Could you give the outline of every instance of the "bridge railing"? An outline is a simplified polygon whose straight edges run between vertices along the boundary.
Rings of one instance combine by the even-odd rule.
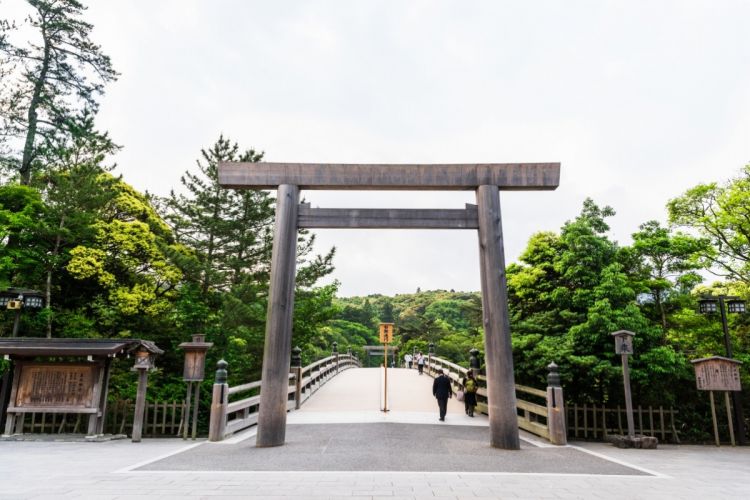
[[[516,384],[516,402],[518,413],[518,427],[531,433],[549,440],[552,444],[563,445],[567,443],[567,438],[565,422],[565,409],[562,390],[560,386],[557,366],[553,363],[548,366],[550,372],[548,376],[548,387],[544,390]],[[487,380],[486,376],[479,374],[477,369],[473,368],[468,369],[442,358],[430,355],[426,364],[426,372],[433,377],[443,371],[447,371],[452,383],[454,390],[464,390],[463,381],[469,370],[474,370],[475,376],[480,386],[477,392],[477,412],[488,414],[487,397]]]
[[[227,381],[227,363],[222,360],[217,363],[216,377],[213,389],[209,428],[209,441],[220,441],[233,434],[257,424],[262,385],[260,380],[230,387]],[[334,354],[303,367],[296,365],[293,357],[289,378],[287,410],[299,409],[302,404],[330,379],[343,370],[361,366],[359,360],[351,354]],[[238,399],[231,397],[245,393],[245,397]],[[299,350],[295,348],[296,361],[299,359]]]

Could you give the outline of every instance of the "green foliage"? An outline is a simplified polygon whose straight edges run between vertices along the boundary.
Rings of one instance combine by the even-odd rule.
[[[0,248],[0,288],[4,289],[12,285],[21,287],[33,284],[36,269],[43,253],[37,244],[36,238],[40,230],[40,220],[44,215],[46,209],[38,191],[29,187],[15,184],[8,184],[0,187]]]
[[[105,218],[93,224],[94,237],[90,244],[76,246],[70,250],[70,260],[65,268],[72,277],[98,288],[101,292],[93,297],[92,313],[96,316],[98,325],[111,335],[132,335],[132,322],[133,318],[155,317],[168,313],[171,309],[176,289],[182,278],[182,272],[170,259],[165,249],[170,248],[175,252],[180,250],[171,237],[171,233],[145,197],[120,181],[111,186],[114,190],[111,202],[104,211]]]
[[[482,348],[481,315],[481,300],[478,293],[470,293],[438,291],[421,291],[414,294],[404,294],[392,297],[378,296],[340,298],[335,301],[338,307],[335,317],[321,342],[329,343],[335,340],[342,346],[379,345],[378,326],[380,322],[395,322],[394,346],[398,348],[401,358],[406,352],[420,351],[427,355],[429,342],[435,343],[436,354],[468,366],[469,352],[472,348]]]
[[[701,263],[718,274],[732,280],[750,284],[750,164],[744,168],[741,175],[722,187],[715,183],[700,185],[690,189],[681,196],[668,202],[669,221],[675,225],[696,231],[711,243],[700,251]]]

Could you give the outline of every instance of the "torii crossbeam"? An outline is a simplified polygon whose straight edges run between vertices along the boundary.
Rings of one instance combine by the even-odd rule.
[[[297,229],[301,227],[318,228],[417,228],[478,229],[485,351],[489,421],[492,446],[505,449],[520,449],[508,309],[499,190],[554,190],[559,186],[560,163],[494,164],[333,164],[228,162],[219,164],[219,182],[223,187],[238,189],[277,189],[277,200],[260,401],[256,446],[278,446],[284,443],[285,435],[294,297]],[[391,209],[313,209],[299,202],[301,189],[320,190],[476,190],[477,204],[459,210]]]

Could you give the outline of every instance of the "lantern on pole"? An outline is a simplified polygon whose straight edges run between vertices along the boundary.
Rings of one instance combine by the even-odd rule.
[[[155,369],[155,354],[150,351],[145,345],[140,345],[137,349],[134,354],[135,361],[132,370],[137,371],[139,375],[134,416],[132,435],[132,442],[141,442],[148,378],[148,371]]]
[[[0,292],[0,308],[15,311],[13,327],[11,337],[17,337],[20,325],[20,320],[21,314],[24,309],[40,309],[44,307],[44,295],[40,292],[35,290],[11,287]]]
[[[194,391],[194,405],[192,415],[192,439],[195,440],[197,433],[197,421],[199,405],[200,383],[204,380],[205,372],[205,364],[207,351],[214,343],[205,342],[205,334],[193,334],[192,341],[179,344],[179,347],[183,349],[185,353],[183,376],[183,380],[187,382],[186,405],[183,417],[183,439],[187,439],[191,416],[191,396]]]

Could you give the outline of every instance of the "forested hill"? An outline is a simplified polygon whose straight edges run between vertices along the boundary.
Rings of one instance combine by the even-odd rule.
[[[481,328],[481,295],[476,292],[459,292],[438,290],[396,295],[392,297],[377,295],[336,299],[337,315],[329,324],[331,340],[337,341],[340,346],[360,347],[364,345],[378,345],[377,325],[381,322],[396,323],[396,333],[394,342],[402,354],[416,350],[426,353],[430,342],[434,343],[439,354],[458,362],[467,362],[469,350],[474,347],[482,348],[483,340]]]

